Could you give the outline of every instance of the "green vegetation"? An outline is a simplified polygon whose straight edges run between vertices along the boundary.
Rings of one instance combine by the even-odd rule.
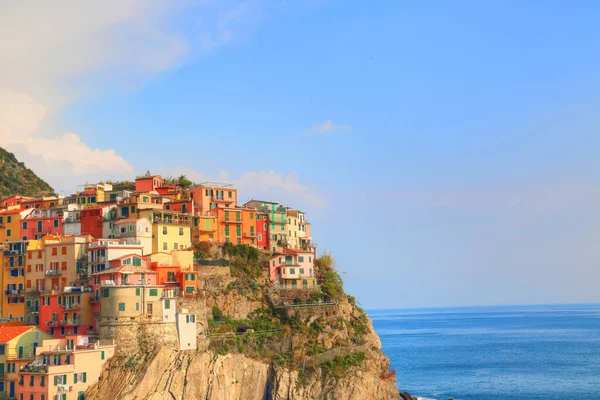
[[[342,378],[350,367],[359,367],[366,358],[365,353],[361,351],[357,351],[344,356],[337,356],[331,361],[329,361],[323,364],[322,368],[325,374],[337,378]]]
[[[28,196],[55,195],[54,190],[50,185],[40,178],[22,162],[19,162],[14,155],[0,147],[0,198],[4,198],[16,194]]]
[[[315,260],[315,266],[318,267],[319,273],[319,282],[321,286],[321,290],[334,300],[341,300],[344,295],[343,285],[343,281],[336,269],[335,259],[329,252],[325,251],[323,255]]]
[[[221,321],[223,317],[223,315],[221,311],[218,307],[214,306],[212,308],[213,320],[216,321]]]
[[[104,182],[113,186],[113,190],[135,190],[135,182],[126,180],[124,181],[109,181],[111,180]]]

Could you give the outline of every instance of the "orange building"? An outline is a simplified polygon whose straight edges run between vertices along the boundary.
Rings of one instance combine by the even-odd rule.
[[[218,226],[217,220],[217,216],[213,215],[206,215],[204,216],[197,216],[193,217],[192,236],[192,243],[207,242],[211,242],[216,241],[216,237]]]
[[[242,230],[243,226],[243,209],[233,208],[214,208],[211,210],[207,211],[208,214],[217,217],[217,227],[216,242],[220,243],[224,243],[228,242],[234,244],[242,244],[243,236]]]
[[[189,195],[191,200],[198,204],[199,212],[202,216],[210,210],[216,208],[226,208],[235,207],[237,204],[237,189],[233,188],[231,184],[209,182],[205,182],[194,187],[189,190]]]
[[[142,176],[136,178],[135,183],[135,188],[136,192],[145,192],[156,191],[156,188],[163,186],[164,180],[160,175],[150,175],[148,172],[146,175]]]

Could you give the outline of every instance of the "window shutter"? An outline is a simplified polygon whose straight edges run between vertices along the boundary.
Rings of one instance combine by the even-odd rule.
[[[58,376],[55,375],[54,378],[54,386],[57,386],[58,382]]]
[[[77,373],[74,373],[74,384],[75,384],[79,383],[77,381]]]
[[[87,381],[86,374],[88,373],[84,372],[83,373],[83,381],[84,383]]]

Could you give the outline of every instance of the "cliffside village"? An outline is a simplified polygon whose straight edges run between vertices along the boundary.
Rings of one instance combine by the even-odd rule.
[[[24,400],[54,400],[83,399],[87,388],[98,380],[104,364],[115,354],[120,338],[115,333],[119,326],[129,329],[128,321],[152,321],[173,336],[173,344],[183,350],[197,349],[197,315],[193,310],[178,306],[178,299],[198,297],[203,289],[197,275],[203,267],[195,257],[195,250],[227,243],[252,246],[268,255],[271,285],[283,289],[314,289],[318,287],[314,263],[316,250],[304,212],[271,201],[253,200],[239,205],[237,189],[227,184],[205,183],[183,187],[164,180],[161,176],[146,174],[135,179],[135,189],[116,189],[105,183],[81,185],[72,196],[32,198],[16,195],[0,200],[0,268],[0,397]]]

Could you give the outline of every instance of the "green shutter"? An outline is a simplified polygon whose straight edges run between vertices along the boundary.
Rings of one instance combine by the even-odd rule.
[[[136,288],[136,296],[140,296],[140,288]]]
[[[122,302],[118,304],[118,307],[119,311],[125,311],[125,303],[122,303]]]
[[[87,380],[87,373],[85,372],[83,372],[83,382],[85,383]]]
[[[225,221],[229,221],[229,211],[225,211],[225,217],[224,215]]]
[[[104,360],[105,358],[105,351],[101,351],[101,360]]]
[[[149,295],[152,296],[157,296],[158,294],[158,289],[150,289],[149,291]]]
[[[241,236],[241,227],[242,226],[238,225],[236,227],[236,232],[237,236]]]
[[[77,380],[77,373],[74,373],[74,381],[73,379],[74,384],[78,383]]]
[[[136,303],[136,311],[139,311],[139,303]]]
[[[225,228],[225,235],[228,236],[230,235],[229,229],[229,225],[226,225]]]
[[[165,303],[165,309],[170,309],[170,300],[166,300]]]
[[[54,386],[57,386],[58,384],[58,377],[56,374],[54,377]]]
[[[108,296],[109,298],[109,289],[105,288],[104,290],[103,288],[103,297],[107,298]]]

